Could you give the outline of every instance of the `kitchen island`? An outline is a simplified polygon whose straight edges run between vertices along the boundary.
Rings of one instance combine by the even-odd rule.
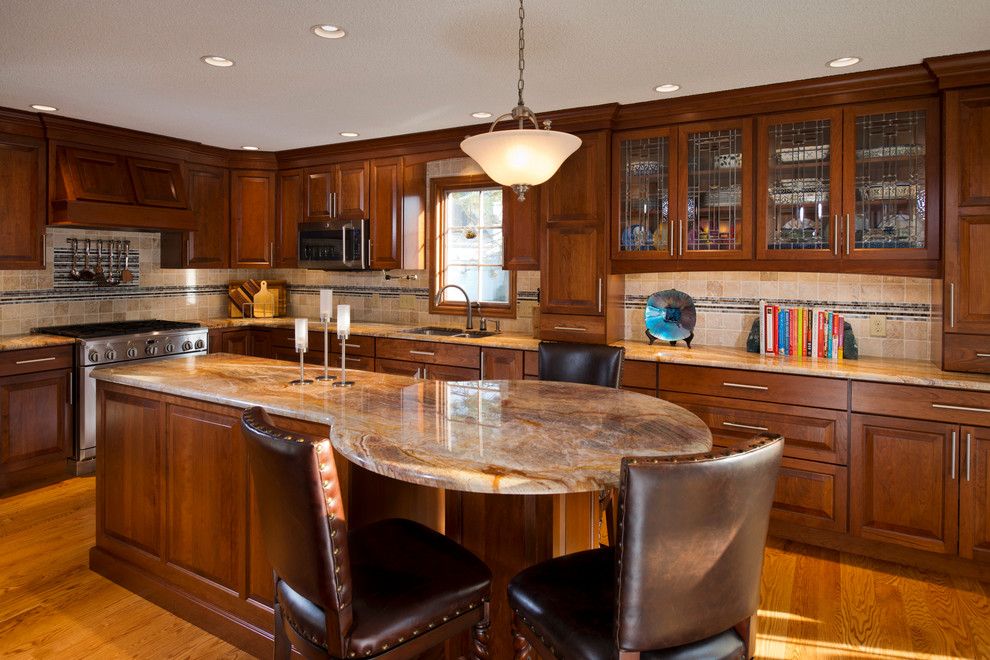
[[[242,409],[260,404],[289,430],[332,439],[350,526],[355,527],[390,516],[411,518],[444,532],[479,555],[493,568],[493,657],[508,657],[510,641],[504,587],[515,571],[554,555],[593,547],[599,540],[599,492],[617,485],[620,456],[688,454],[709,450],[712,435],[699,418],[676,405],[635,393],[581,385],[532,381],[443,382],[361,371],[349,371],[354,388],[337,388],[318,382],[301,387],[288,384],[298,373],[298,366],[261,358],[218,354],[98,370],[97,533],[90,564],[94,570],[254,653],[270,654],[272,581],[257,522],[239,422]]]

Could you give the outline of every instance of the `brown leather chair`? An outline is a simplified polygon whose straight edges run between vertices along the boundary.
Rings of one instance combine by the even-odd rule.
[[[293,647],[306,658],[411,658],[471,628],[473,657],[487,658],[491,572],[481,560],[448,538],[418,523],[394,518],[348,531],[330,441],[303,436],[276,428],[263,408],[247,409],[242,418],[265,549],[275,571],[275,658],[289,658]]]
[[[620,387],[625,348],[601,345],[555,342],[541,342],[538,349],[539,370],[540,380],[589,384],[615,388]]]
[[[533,648],[543,657],[588,660],[648,658],[739,658],[752,657],[763,555],[783,441],[779,436],[762,435],[740,448],[682,457],[622,459],[618,546],[585,551],[549,560],[524,570],[509,581],[508,598],[513,609],[516,658],[529,658]]]

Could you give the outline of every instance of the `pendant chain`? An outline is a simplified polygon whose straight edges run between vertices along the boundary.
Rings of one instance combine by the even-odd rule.
[[[525,43],[524,36],[524,23],[525,13],[523,5],[523,0],[520,0],[519,7],[519,60],[518,67],[519,71],[518,90],[518,102],[520,106],[524,105],[523,100],[524,81],[523,74],[525,65],[524,54]]]

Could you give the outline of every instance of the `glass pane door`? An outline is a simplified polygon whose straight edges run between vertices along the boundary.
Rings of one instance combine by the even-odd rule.
[[[620,141],[619,152],[620,169],[618,185],[618,258],[656,258],[658,251],[662,255],[673,256],[671,237],[670,208],[670,162],[671,140],[667,135],[634,139],[624,139]]]
[[[744,241],[745,203],[744,196],[747,187],[744,183],[744,144],[744,131],[742,127],[730,127],[725,129],[687,133],[685,158],[687,170],[685,235],[683,239],[684,253],[699,252],[718,252],[740,251]],[[717,258],[718,254],[708,254],[709,258]]]

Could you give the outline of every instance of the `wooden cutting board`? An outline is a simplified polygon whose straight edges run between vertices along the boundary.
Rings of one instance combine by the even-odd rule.
[[[276,296],[269,290],[267,281],[261,281],[259,292],[254,295],[254,318],[270,318],[275,316],[276,308]]]

